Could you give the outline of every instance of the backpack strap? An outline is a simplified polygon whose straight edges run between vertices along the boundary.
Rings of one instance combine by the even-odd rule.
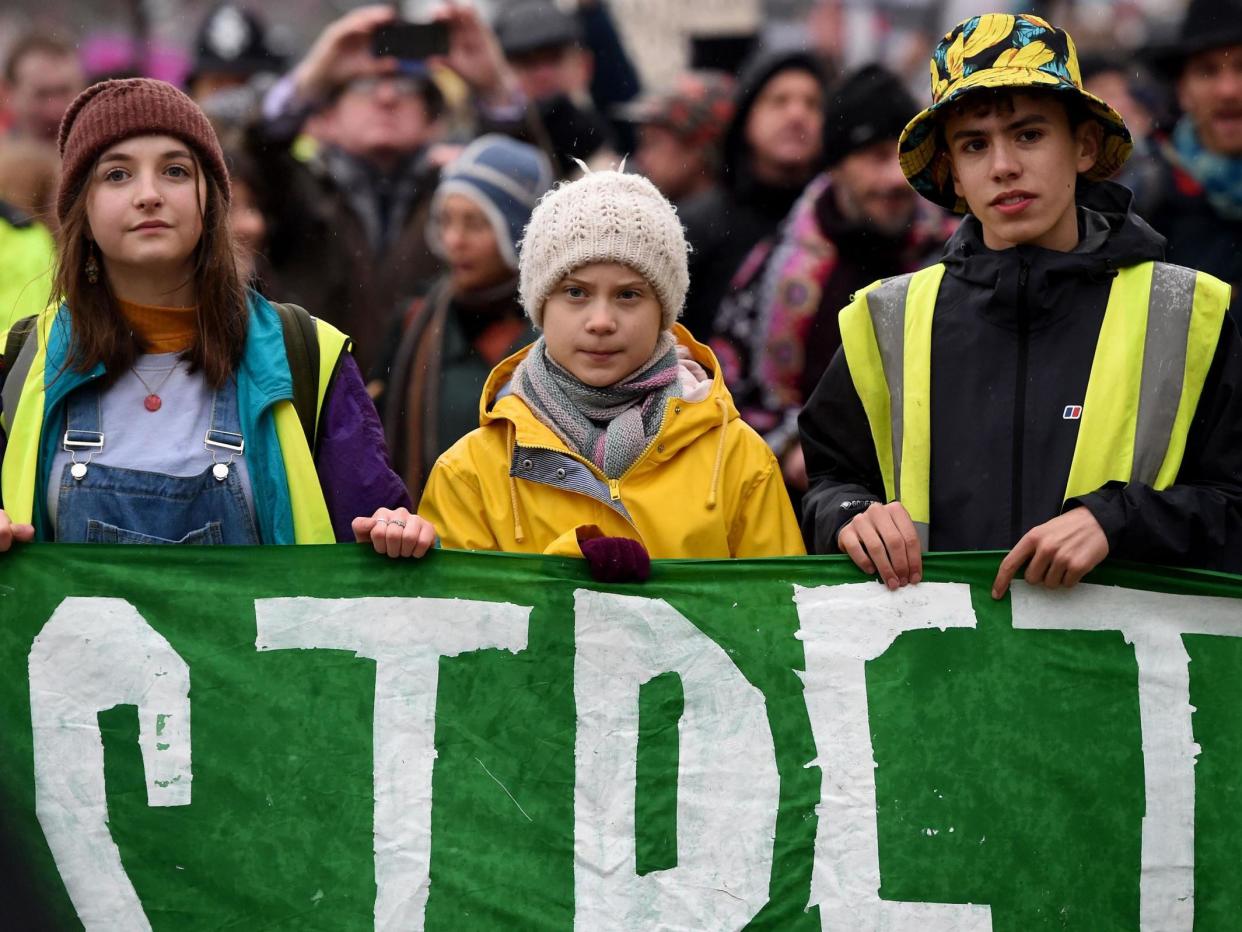
[[[33,315],[19,319],[13,323],[8,331],[0,361],[0,414],[5,414],[10,422],[26,379],[26,374],[33,362],[34,354],[37,349],[37,342],[28,339],[35,329],[38,315]],[[16,372],[16,377],[9,381]]]
[[[24,229],[32,226],[34,222],[34,218],[6,201],[0,199],[0,219],[16,229]]]
[[[293,394],[292,402],[302,426],[309,448],[313,451],[315,447],[319,394],[320,348],[313,317],[303,308],[291,303],[272,303],[281,320],[286,353],[292,378]]]
[[[6,361],[6,368],[11,367],[13,361],[17,358],[29,335],[34,331],[38,315],[30,315],[14,322],[8,331],[3,351],[0,357]]]

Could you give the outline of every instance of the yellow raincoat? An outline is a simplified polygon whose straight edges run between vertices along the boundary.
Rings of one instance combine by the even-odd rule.
[[[622,476],[611,480],[586,459],[573,452],[513,394],[502,393],[529,347],[502,361],[489,376],[480,401],[480,426],[439,457],[426,486],[418,513],[435,525],[444,548],[581,556],[578,531],[640,540],[653,558],[712,558],[802,555],[805,550],[776,459],[761,438],[739,416],[711,351],[677,324],[674,335],[713,378],[708,397],[701,401],[669,400],[658,436]]]

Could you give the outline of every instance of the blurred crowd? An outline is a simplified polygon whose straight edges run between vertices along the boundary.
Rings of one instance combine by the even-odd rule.
[[[396,466],[415,501],[437,456],[476,425],[480,389],[493,365],[535,337],[518,299],[517,254],[533,206],[558,181],[604,165],[646,175],[677,207],[693,251],[684,324],[715,350],[738,407],[778,456],[795,501],[807,484],[796,418],[841,342],[836,315],[859,287],[936,261],[960,219],[917,196],[899,166],[897,139],[926,96],[927,54],[953,20],[981,10],[955,3],[849,3],[838,0],[774,5],[748,29],[676,33],[676,68],[652,66],[651,50],[674,42],[642,3],[613,0],[495,0],[485,6],[419,7],[422,25],[403,34],[422,50],[399,56],[383,45],[402,15],[391,5],[359,6],[325,24],[304,50],[285,49],[277,38],[305,31],[277,21],[283,8],[228,2],[213,7],[187,38],[183,86],[210,116],[225,147],[232,185],[232,226],[244,275],[260,292],[301,305],[350,334]],[[1215,274],[1236,288],[1242,275],[1242,3],[1194,0],[1188,3],[1033,3],[1078,38],[1085,87],[1122,113],[1137,149],[1118,179],[1133,192],[1135,211],[1167,239],[1166,259]],[[60,119],[74,96],[94,80],[157,71],[152,56],[90,61],[70,24],[36,21],[28,32],[0,37],[0,330],[49,302]]]

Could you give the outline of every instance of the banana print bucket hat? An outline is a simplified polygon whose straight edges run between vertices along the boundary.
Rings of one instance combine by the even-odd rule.
[[[930,62],[932,105],[913,118],[904,129],[899,142],[900,165],[908,181],[924,198],[957,213],[966,213],[967,205],[953,190],[949,159],[935,115],[939,109],[980,88],[1036,88],[1076,94],[1085,102],[1088,113],[1099,122],[1105,132],[1099,158],[1085,176],[1093,181],[1110,177],[1127,160],[1133,148],[1132,137],[1121,116],[1111,106],[1083,89],[1075,45],[1068,33],[1033,15],[985,14],[965,19],[940,41]]]

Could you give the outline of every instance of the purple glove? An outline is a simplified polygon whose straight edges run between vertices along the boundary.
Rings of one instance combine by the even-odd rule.
[[[644,582],[650,577],[650,557],[644,546],[636,540],[620,537],[597,537],[579,540],[579,544],[592,576],[596,581],[609,583],[624,582]]]

